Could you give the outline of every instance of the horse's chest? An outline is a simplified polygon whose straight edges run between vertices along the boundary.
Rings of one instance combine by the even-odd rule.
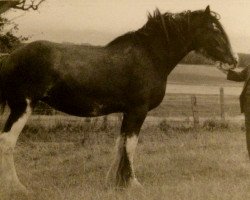
[[[163,84],[163,85],[152,90],[150,94],[150,110],[158,106],[162,101],[165,95],[166,85],[167,84]]]

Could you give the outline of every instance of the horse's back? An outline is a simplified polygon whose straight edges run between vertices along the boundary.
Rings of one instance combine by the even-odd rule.
[[[54,107],[71,114],[80,115],[84,116],[98,115],[120,111],[124,104],[126,86],[128,85],[128,79],[125,60],[121,55],[117,56],[112,56],[105,48],[79,45],[75,45],[61,44],[44,41],[36,41],[22,47],[13,52],[8,58],[5,65],[1,70],[1,75],[4,80],[4,85],[6,98],[10,101],[18,101],[28,97],[37,100],[42,100]],[[100,105],[102,108],[99,113],[94,112]]]
[[[9,57],[6,67],[2,69],[3,74],[6,75],[10,74],[12,76],[16,73],[21,73],[23,78],[36,80],[41,82],[41,78],[47,77],[55,74],[60,79],[72,79],[81,84],[98,85],[98,82],[101,85],[113,78],[111,74],[116,73],[116,78],[120,78],[124,77],[124,72],[125,60],[120,55],[120,58],[113,58],[105,48],[92,46],[63,44],[56,43],[45,41],[37,41],[28,44],[14,51]]]
[[[98,115],[121,111],[130,106],[141,104],[141,102],[151,105],[158,104],[159,100],[152,98],[152,89],[159,85],[157,78],[157,73],[146,56],[133,46],[127,45],[117,49],[101,47],[78,45],[62,44],[45,41],[37,41],[26,45],[18,49],[11,54],[8,59],[4,75],[6,92],[10,99],[14,99],[12,94],[18,94],[23,98],[28,96],[38,100],[42,100],[54,107],[66,112],[78,115],[92,115],[94,109],[101,110]],[[148,80],[155,84],[148,86]],[[161,85],[165,85],[164,81]]]

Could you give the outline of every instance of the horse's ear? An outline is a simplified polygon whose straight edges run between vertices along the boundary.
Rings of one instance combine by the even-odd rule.
[[[205,10],[205,14],[210,15],[210,6],[208,5]]]

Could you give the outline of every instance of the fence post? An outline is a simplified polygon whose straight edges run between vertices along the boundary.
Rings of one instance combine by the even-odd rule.
[[[108,127],[108,117],[106,114],[103,118],[103,120],[102,129],[106,131]]]
[[[225,121],[225,116],[224,101],[224,89],[222,86],[220,89],[220,110],[221,120],[224,121]]]
[[[192,95],[191,98],[191,106],[193,115],[194,127],[197,127],[199,124],[199,117],[198,113],[197,100],[195,95]]]

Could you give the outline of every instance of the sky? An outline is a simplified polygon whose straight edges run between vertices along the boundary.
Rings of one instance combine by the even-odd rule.
[[[46,0],[40,7],[38,11],[27,11],[29,12],[11,10],[6,13],[7,17],[19,25],[19,29],[18,34],[30,37],[30,41],[37,40],[48,40],[58,42],[88,43],[95,45],[104,45],[116,37],[129,31],[137,30],[144,25],[147,19],[147,13],[153,11],[157,7],[163,12],[180,12],[184,10],[190,10],[205,9],[208,4],[212,10],[220,14],[222,23],[230,39],[235,52],[250,53],[250,0],[135,0],[56,0]]]

